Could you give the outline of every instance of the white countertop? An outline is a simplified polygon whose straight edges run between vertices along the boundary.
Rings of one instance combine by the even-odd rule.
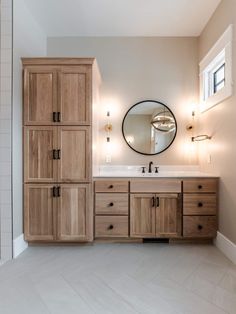
[[[208,173],[199,171],[199,166],[160,166],[158,173],[153,172],[148,174],[147,169],[144,175],[141,170],[141,166],[100,166],[98,173],[93,177],[96,178],[152,178],[175,178],[208,177],[213,177],[215,178],[220,176],[218,174]]]

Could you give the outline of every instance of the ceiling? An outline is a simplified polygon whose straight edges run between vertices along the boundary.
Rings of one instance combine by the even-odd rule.
[[[35,19],[41,25],[47,36],[51,37],[66,36],[199,36],[201,32],[217,7],[221,0],[124,0],[24,0]]]

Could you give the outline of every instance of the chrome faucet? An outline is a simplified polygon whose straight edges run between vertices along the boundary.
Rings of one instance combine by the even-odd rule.
[[[152,173],[152,168],[153,162],[151,161],[150,160],[149,165],[148,173]]]

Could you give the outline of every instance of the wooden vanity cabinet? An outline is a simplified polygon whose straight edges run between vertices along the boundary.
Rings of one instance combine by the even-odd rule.
[[[183,182],[183,238],[215,238],[217,231],[217,214],[218,183],[218,179],[212,178],[197,178],[193,179],[184,179]]]
[[[130,194],[130,236],[133,237],[145,238],[164,237],[168,237],[168,238],[181,236],[181,213],[180,198],[178,194]]]
[[[24,82],[23,90],[24,124],[24,235],[26,241],[38,242],[70,242],[93,241],[93,203],[92,180],[92,127],[92,106],[98,94],[99,74],[95,59],[91,58],[22,58]]]
[[[102,180],[100,181],[95,181],[95,238],[128,238],[129,236],[129,182],[121,180]]]

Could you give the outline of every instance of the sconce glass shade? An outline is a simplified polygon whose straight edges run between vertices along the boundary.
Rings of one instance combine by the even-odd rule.
[[[151,123],[154,128],[160,131],[165,132],[170,132],[174,130],[175,130],[176,126],[174,118],[170,112],[169,112],[164,111],[159,113],[152,119]]]
[[[202,135],[200,135],[192,137],[192,141],[194,142],[195,141],[199,141],[210,140],[211,138],[212,137],[204,134]]]

